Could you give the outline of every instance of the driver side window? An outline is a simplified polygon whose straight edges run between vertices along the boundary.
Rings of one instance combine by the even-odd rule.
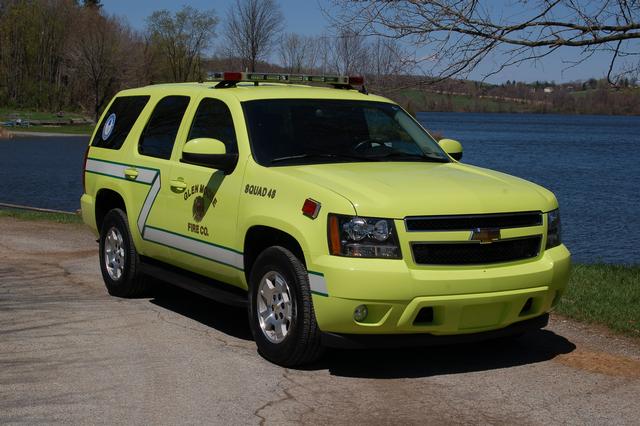
[[[213,138],[222,141],[225,145],[227,153],[238,153],[235,130],[231,113],[227,105],[223,102],[217,99],[209,98],[205,98],[200,103],[195,114],[193,121],[187,140],[198,138]]]

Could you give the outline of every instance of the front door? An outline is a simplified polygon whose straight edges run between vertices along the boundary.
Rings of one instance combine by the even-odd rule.
[[[237,247],[237,237],[236,232],[238,203],[243,178],[241,169],[244,162],[240,160],[234,171],[228,174],[212,168],[184,163],[177,160],[173,165],[170,182],[172,193],[168,200],[167,211],[172,217],[169,239],[170,257],[173,264],[230,284],[241,285],[240,273],[243,269],[243,259],[241,247]],[[187,141],[197,138],[213,138],[222,141],[225,145],[227,153],[238,153],[238,147],[232,114],[226,103],[219,99],[211,98],[203,98],[198,105],[187,136],[182,142],[179,148],[180,158],[182,148]]]

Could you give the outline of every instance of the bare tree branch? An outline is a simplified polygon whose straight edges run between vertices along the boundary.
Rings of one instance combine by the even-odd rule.
[[[256,65],[259,60],[267,58],[277,37],[282,30],[284,18],[275,0],[237,0],[229,9],[227,16],[225,36],[225,49],[228,56],[241,56],[245,66],[251,71],[256,71]]]
[[[305,71],[313,69],[316,65],[317,57],[317,52],[316,39],[292,33],[287,33],[282,36],[279,43],[278,52],[281,64],[285,67],[286,71],[290,73],[301,73]]]
[[[607,76],[607,81],[612,85],[617,86],[617,83],[612,80],[612,73],[615,62],[617,57],[618,57],[619,49],[621,45],[622,41],[619,41],[617,45],[611,60],[608,71]]]
[[[147,20],[147,30],[152,41],[159,49],[163,58],[168,62],[171,73],[172,81],[186,81],[200,78],[199,62],[202,54],[207,48],[211,39],[214,35],[214,29],[218,21],[213,11],[199,11],[189,6],[185,6],[174,14],[166,10],[155,11]]]
[[[640,36],[640,2],[636,0],[604,0],[600,2],[585,0],[514,0],[507,5],[475,0],[412,0],[380,1],[332,0],[332,9],[328,16],[339,29],[348,29],[362,36],[374,35],[409,41],[418,51],[429,50],[434,53],[425,59],[423,66],[427,66],[431,74],[443,79],[472,71],[491,53],[502,47],[512,46],[511,55],[506,54],[502,63],[497,69],[519,64],[528,60],[535,61],[548,55],[549,50],[555,51],[559,48],[574,48],[583,49],[581,55],[586,56],[595,51],[611,52],[609,79],[612,83],[617,61],[626,52],[637,53]]]

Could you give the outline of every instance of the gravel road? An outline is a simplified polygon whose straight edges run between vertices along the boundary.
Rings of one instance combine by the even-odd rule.
[[[546,330],[528,334],[514,343],[486,343],[427,349],[371,351],[331,351],[320,363],[302,370],[282,369],[260,358],[251,339],[245,311],[220,305],[180,290],[162,286],[153,297],[130,300],[108,297],[102,283],[97,262],[97,244],[85,227],[1,218],[0,223],[0,423],[149,424],[418,424],[638,424],[640,420],[640,343],[555,316]]]

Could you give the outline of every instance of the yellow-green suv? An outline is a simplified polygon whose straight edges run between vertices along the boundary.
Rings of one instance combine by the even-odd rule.
[[[571,256],[561,241],[558,205],[554,194],[536,185],[504,174],[460,163],[461,145],[453,140],[436,141],[409,115],[393,101],[366,93],[360,78],[224,73],[214,82],[160,85],[122,91],[108,105],[90,141],[84,169],[85,190],[81,200],[83,220],[99,235],[100,266],[109,294],[125,298],[145,293],[153,276],[223,302],[248,307],[250,326],[262,356],[285,367],[317,360],[325,346],[423,345],[511,335],[546,326],[549,311],[557,303],[567,283]],[[306,82],[324,82],[334,87],[317,87]]]

